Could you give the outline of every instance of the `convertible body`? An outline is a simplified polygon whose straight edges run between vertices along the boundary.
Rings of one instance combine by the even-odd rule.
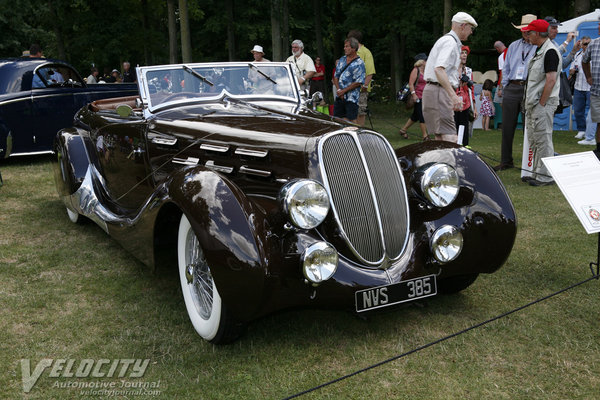
[[[140,95],[92,102],[77,113],[74,126],[60,131],[56,137],[55,181],[70,218],[75,222],[84,216],[92,220],[146,264],[156,266],[170,260],[177,262],[187,312],[201,337],[219,344],[236,339],[245,323],[273,311],[294,306],[337,307],[361,313],[417,299],[462,290],[474,282],[479,273],[491,273],[499,269],[509,256],[516,234],[516,215],[512,204],[499,178],[472,150],[437,140],[393,149],[383,135],[310,110],[311,101],[301,96],[289,63],[218,63],[208,64],[170,65],[138,68]]]
[[[83,106],[95,100],[137,94],[137,84],[98,84],[88,85],[71,65],[58,60],[39,58],[14,58],[0,60],[0,159],[17,155],[51,153],[55,133],[60,129],[72,126],[75,113]]]

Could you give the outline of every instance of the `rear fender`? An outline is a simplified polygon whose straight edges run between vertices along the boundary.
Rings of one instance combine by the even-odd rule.
[[[221,297],[232,313],[240,320],[249,320],[256,314],[265,296],[264,291],[268,261],[265,252],[267,227],[264,213],[255,205],[230,181],[213,171],[201,166],[184,170],[174,176],[169,187],[169,196],[188,218],[200,242]]]
[[[54,150],[58,161],[53,165],[55,182],[59,196],[64,200],[77,191],[84,179],[89,165],[89,161],[85,147],[84,139],[81,135],[82,131],[80,129],[72,127],[63,129],[56,134],[54,145]]]

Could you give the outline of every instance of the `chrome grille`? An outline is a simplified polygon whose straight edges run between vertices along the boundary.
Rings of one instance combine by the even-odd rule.
[[[386,140],[378,135],[369,133],[358,134],[354,133],[342,133],[329,136],[321,144],[321,163],[325,184],[331,195],[332,208],[349,246],[362,261],[371,264],[380,264],[386,259],[396,259],[401,255],[406,243],[409,222],[404,182],[393,151]]]

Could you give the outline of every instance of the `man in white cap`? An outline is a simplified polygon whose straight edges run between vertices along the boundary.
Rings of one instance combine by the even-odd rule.
[[[528,71],[527,67],[530,60],[534,55],[536,46],[529,43],[526,32],[521,32],[521,38],[514,41],[509,45],[506,56],[505,62],[503,67],[501,84],[498,89],[498,95],[502,97],[502,131],[501,160],[500,164],[495,166],[494,170],[498,171],[513,168],[514,164],[512,154],[514,137],[523,98]],[[525,27],[531,22],[538,18],[532,14],[526,14],[521,17],[521,25],[512,24],[515,28],[520,30]]]
[[[462,42],[472,34],[477,24],[473,17],[463,12],[459,12],[452,17],[452,30],[437,40],[430,52],[424,73],[424,78],[427,82],[422,99],[423,115],[429,131],[434,133],[437,140],[443,140],[457,143],[457,132],[454,120],[454,110],[462,110],[462,98],[456,94],[456,89],[459,85],[459,73],[460,57]]]
[[[253,55],[255,63],[256,62],[267,62],[270,61],[264,58],[264,54],[263,47],[259,45],[255,45],[253,49],[250,51]]]

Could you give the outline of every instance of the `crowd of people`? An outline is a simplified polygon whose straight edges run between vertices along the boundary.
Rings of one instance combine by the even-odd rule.
[[[129,62],[125,61],[122,65],[122,73],[116,69],[111,70],[105,66],[103,75],[99,76],[99,71],[96,67],[92,67],[90,71],[90,75],[86,79],[86,84],[109,83],[133,83],[137,81],[135,70],[132,70]]]
[[[559,44],[555,41],[560,23],[553,17],[538,19],[534,14],[524,14],[519,25],[511,24],[521,31],[521,37],[513,42],[506,48],[502,42],[496,42],[495,47],[500,54],[498,61],[500,74],[495,101],[502,104],[502,140],[500,164],[493,168],[497,171],[514,168],[512,149],[518,118],[524,109],[523,119],[532,160],[526,171],[532,174],[525,176],[521,179],[533,186],[543,186],[555,183],[542,162],[542,158],[555,155],[552,138],[554,116],[559,106],[561,86],[560,72],[569,66],[569,73],[574,81],[573,106],[578,132],[575,138],[581,139],[577,144],[586,145],[596,145],[595,154],[600,157],[600,145],[595,137],[600,117],[600,99],[594,95],[594,83],[597,87],[596,92],[600,96],[600,71],[594,68],[594,64],[600,64],[600,60],[590,61],[600,55],[600,51],[596,50],[597,54],[590,50],[591,44],[596,42],[586,35],[575,42],[571,50],[567,53],[567,46],[576,36],[576,32],[570,32],[563,43]],[[589,106],[590,112],[586,119],[586,110]],[[594,70],[597,74],[594,80]]]
[[[498,53],[498,84],[488,79],[484,83],[480,96],[481,108],[476,107],[472,70],[466,64],[471,49],[463,44],[479,25],[472,16],[464,12],[458,12],[452,18],[451,30],[436,41],[428,56],[424,52],[417,55],[408,82],[413,113],[398,133],[408,139],[407,129],[418,122],[423,140],[435,139],[453,142],[467,146],[473,129],[473,120],[482,115],[482,130],[489,130],[490,120],[495,114],[495,103],[502,109],[501,161],[493,168],[497,171],[514,168],[513,142],[521,111],[532,155],[531,175],[522,179],[533,186],[542,186],[554,183],[540,159],[554,154],[552,136],[554,115],[559,105],[560,72],[569,65],[569,75],[574,81],[573,106],[578,132],[576,137],[581,145],[596,145],[595,153],[600,157],[600,135],[598,128],[600,121],[600,40],[584,36],[575,42],[569,53],[566,48],[577,35],[571,31],[561,45],[555,42],[560,23],[553,17],[539,19],[533,14],[524,14],[519,25],[512,24],[522,35],[507,47],[499,40],[493,44]],[[344,41],[344,55],[336,61],[331,80],[334,100],[333,115],[363,126],[368,112],[367,104],[375,69],[373,56],[365,45],[360,31],[351,30]],[[294,40],[291,44],[291,54],[286,61],[292,64],[300,88],[308,91],[310,96],[319,91],[327,98],[325,67],[318,56],[314,60],[305,52],[302,40]],[[129,62],[124,61],[122,71],[105,69],[101,77],[96,67],[92,67],[86,83],[115,82],[136,82],[136,75]],[[255,62],[266,62],[264,50],[257,44],[251,51]],[[34,44],[29,51],[31,57],[43,57],[40,47]]]
[[[90,73],[85,80],[87,84],[110,83],[119,83],[123,82],[128,83],[132,83],[137,81],[135,70],[131,68],[130,62],[124,61],[122,65],[122,72],[116,69],[111,70],[106,66],[102,75],[99,74],[99,70],[95,66],[91,66]],[[38,44],[32,44],[28,50],[22,52],[22,57],[39,58],[45,58],[41,46]]]
[[[360,125],[364,125],[368,110],[367,106],[368,96],[372,88],[372,79],[376,71],[372,54],[362,42],[362,33],[357,30],[351,30],[344,42],[344,56],[336,61],[331,80],[334,100],[333,112],[335,116]],[[322,63],[320,57],[316,57],[314,61],[309,55],[304,52],[304,45],[302,41],[297,39],[290,44],[292,53],[286,61],[292,64],[298,84],[302,90],[307,90],[310,97],[316,92],[321,92],[326,99],[328,95],[325,74],[325,67]],[[265,61],[263,47],[256,44],[251,51],[255,62]]]
[[[430,52],[429,57],[419,57],[409,78],[409,89],[415,105],[412,116],[400,130],[402,136],[407,137],[407,129],[419,120],[424,140],[428,140],[427,130],[438,139],[468,145],[472,122],[479,113],[482,117],[482,128],[488,131],[491,118],[495,115],[495,102],[502,108],[502,127],[501,162],[493,168],[497,171],[514,168],[512,147],[520,113],[524,122],[532,162],[524,169],[529,173],[521,179],[533,187],[555,184],[541,159],[554,155],[552,137],[554,116],[558,109],[561,85],[560,72],[569,65],[569,75],[574,81],[573,106],[578,132],[575,138],[581,139],[578,144],[596,146],[595,154],[600,158],[600,134],[598,130],[600,119],[600,39],[591,40],[587,35],[575,41],[571,50],[567,51],[568,44],[576,37],[576,32],[570,32],[563,43],[559,44],[555,41],[560,23],[551,16],[541,19],[531,14],[523,15],[519,25],[511,24],[521,32],[521,37],[506,47],[500,40],[493,44],[499,54],[498,61],[499,76],[497,85],[489,79],[484,82],[480,96],[481,106],[479,110],[475,107],[472,70],[465,65],[471,49],[463,43],[478,25],[473,17],[461,11],[452,17],[452,30],[437,40]],[[586,117],[587,107],[590,111]]]

